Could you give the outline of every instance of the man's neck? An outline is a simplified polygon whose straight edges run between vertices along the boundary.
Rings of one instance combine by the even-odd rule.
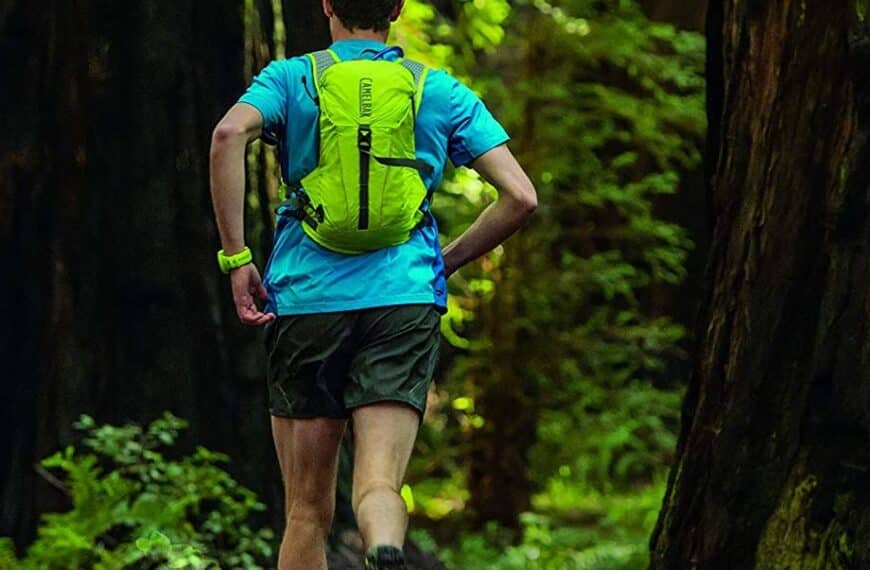
[[[347,40],[365,40],[376,41],[381,43],[385,43],[388,35],[388,31],[378,32],[371,30],[356,29],[352,31],[340,25],[335,25],[331,31],[332,39],[334,41]]]

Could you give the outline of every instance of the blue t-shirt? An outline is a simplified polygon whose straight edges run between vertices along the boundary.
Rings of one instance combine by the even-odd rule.
[[[323,248],[308,237],[294,218],[278,216],[274,247],[264,275],[264,285],[269,295],[268,309],[281,316],[353,310],[403,304],[433,304],[443,310],[446,306],[446,284],[437,227],[433,216],[427,216],[428,223],[414,231],[410,240],[403,244],[359,255],[345,255]],[[447,73],[432,69],[426,77],[422,99],[415,123],[416,156],[435,168],[424,180],[430,190],[441,181],[447,157],[457,166],[466,165],[482,154],[509,140],[508,135],[473,92]],[[280,160],[284,179],[297,182],[317,166],[318,108],[314,102],[311,64],[306,56],[271,62],[256,78],[239,101],[255,107],[263,116],[264,132],[276,134],[280,141]],[[393,60],[401,55],[398,49],[387,50],[383,43],[369,40],[340,40],[331,46],[341,60],[381,57]]]

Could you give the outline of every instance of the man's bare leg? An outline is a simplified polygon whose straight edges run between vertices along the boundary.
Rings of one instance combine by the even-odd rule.
[[[420,416],[416,410],[404,404],[393,402],[384,402],[358,408],[353,412],[355,448],[355,454],[352,503],[360,531],[367,549],[383,545],[402,547],[407,527],[407,511],[400,490],[419,426]]]
[[[292,419],[272,417],[273,436],[284,483],[286,516],[287,520],[279,554],[278,570],[326,570],[326,541],[332,522],[335,505],[335,490],[338,460],[338,452],[346,421],[322,418],[312,419]]]

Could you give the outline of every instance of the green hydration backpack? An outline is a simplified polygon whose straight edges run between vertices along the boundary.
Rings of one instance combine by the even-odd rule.
[[[404,59],[397,62],[377,59],[341,61],[331,49],[310,54],[320,114],[319,121],[319,161],[317,167],[300,181],[300,185],[292,185],[303,229],[318,244],[340,253],[357,254],[407,242],[424,215],[421,209],[428,196],[421,174],[432,172],[432,167],[415,156],[415,117],[420,104],[427,69],[419,63]]]

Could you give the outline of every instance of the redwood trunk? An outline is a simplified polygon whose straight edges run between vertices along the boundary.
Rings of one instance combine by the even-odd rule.
[[[35,476],[33,464],[72,439],[71,424],[80,413],[95,414],[99,421],[150,420],[166,408],[191,421],[189,439],[231,454],[233,470],[271,505],[281,504],[266,412],[256,332],[242,328],[234,317],[226,279],[215,269],[214,252],[219,245],[213,223],[208,186],[208,149],[212,127],[243,89],[243,28],[241,4],[235,0],[165,2],[83,0],[40,3],[17,1],[4,8],[0,29],[0,58],[9,89],[1,89],[0,172],[0,236],[5,269],[0,270],[0,347],[5,384],[0,415],[3,419],[0,535],[14,535],[21,545],[32,535],[38,513],[65,505],[65,499]]]
[[[643,7],[647,17],[653,20],[668,22],[682,29],[688,29],[700,32],[704,30],[704,17],[706,10],[707,0],[695,0],[691,3],[684,0],[639,0],[639,4]]]
[[[320,2],[307,0],[282,0],[284,22],[287,33],[287,56],[290,57],[321,49],[325,49],[330,43],[328,20],[325,16]]]
[[[665,501],[652,541],[653,569],[814,568],[862,568],[870,566],[870,354],[870,261],[866,244],[870,243],[870,123],[870,102],[867,89],[868,37],[851,1],[805,2],[785,0],[757,3],[718,0],[711,3],[708,19],[710,97],[711,201],[715,223],[707,277],[708,287],[699,320],[698,352],[683,412],[683,427]]]

